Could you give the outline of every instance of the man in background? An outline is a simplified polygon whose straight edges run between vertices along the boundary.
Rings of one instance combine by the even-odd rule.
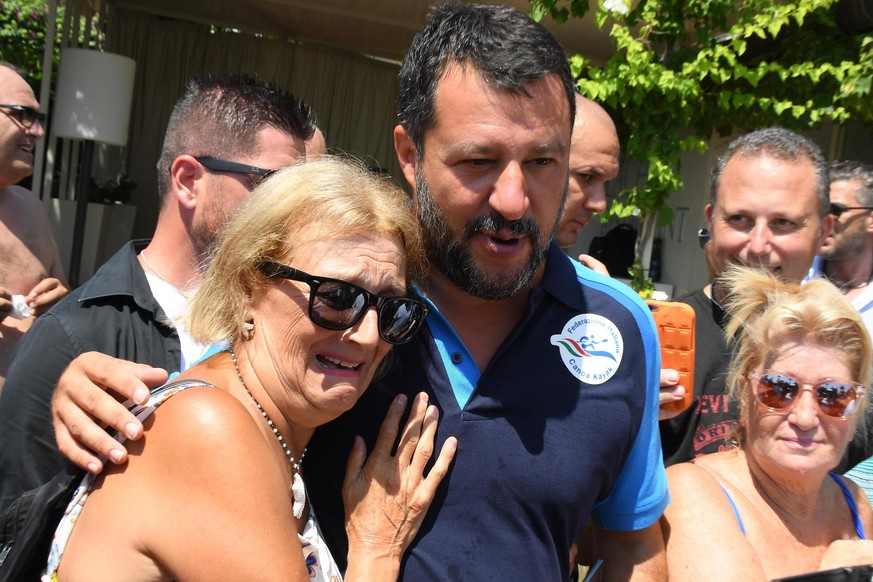
[[[606,184],[617,176],[619,168],[620,145],[614,122],[604,108],[590,99],[576,94],[576,115],[571,140],[569,163],[570,168],[568,192],[564,210],[555,235],[556,242],[566,251],[575,246],[579,234],[592,217],[605,211],[607,206]]]
[[[830,211],[834,219],[834,227],[822,246],[813,268],[818,274],[832,281],[859,312],[869,333],[873,336],[873,166],[856,161],[834,162],[829,168],[830,188]],[[867,407],[867,430],[865,435],[859,433],[850,443],[841,467],[851,467],[873,455],[873,407]]]
[[[834,217],[834,228],[823,244],[817,262],[821,274],[829,279],[842,290],[844,294],[860,312],[869,331],[873,334],[873,169],[870,165],[854,161],[843,161],[832,164],[829,170],[831,213]]]
[[[23,492],[48,481],[62,466],[51,428],[50,401],[59,376],[78,355],[92,351],[173,371],[182,371],[198,360],[206,348],[193,342],[182,321],[188,299],[184,292],[197,286],[203,276],[210,248],[215,244],[224,225],[257,184],[275,170],[295,163],[306,156],[305,141],[313,136],[316,123],[309,107],[274,85],[240,75],[191,79],[171,114],[158,164],[159,218],[152,240],[130,241],[101,267],[94,276],[37,321],[22,341],[10,368],[7,386],[0,397],[0,510]]]
[[[662,445],[666,465],[692,460],[696,456],[723,450],[739,415],[738,404],[729,399],[725,382],[731,352],[722,331],[726,298],[717,278],[729,264],[762,268],[787,281],[802,281],[833,225],[829,210],[827,165],[819,147],[806,138],[788,130],[774,127],[743,135],[731,142],[712,169],[710,183],[710,202],[706,208],[707,225],[711,236],[709,256],[715,276],[709,284],[676,299],[692,306],[696,312],[694,397],[691,407],[674,418],[660,423]]]
[[[52,237],[50,224],[42,203],[32,192],[16,184],[33,173],[34,149],[38,140],[44,137],[45,115],[39,112],[39,105],[31,88],[17,69],[8,63],[0,62],[0,391],[3,385],[14,350],[22,336],[33,324],[34,318],[46,312],[51,306],[68,292],[58,250]]]

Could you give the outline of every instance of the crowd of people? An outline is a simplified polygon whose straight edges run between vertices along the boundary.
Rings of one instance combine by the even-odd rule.
[[[713,166],[707,215],[712,281],[680,298],[696,311],[695,386],[679,386],[676,371],[662,368],[658,340],[649,307],[591,256],[567,257],[579,231],[606,206],[606,183],[618,175],[620,148],[615,124],[604,108],[578,94],[563,49],[544,27],[514,8],[448,2],[432,9],[401,63],[395,149],[413,201],[388,179],[350,160],[329,155],[311,107],[270,83],[239,75],[192,78],[172,112],[158,164],[160,213],[152,239],[130,242],[69,296],[53,254],[31,242],[32,282],[0,280],[0,312],[11,312],[12,295],[21,294],[33,311],[0,390],[0,513],[8,508],[0,555],[0,581],[24,559],[10,528],[29,518],[23,509],[64,470],[74,476],[60,497],[65,509],[35,554],[45,580],[124,579],[461,580],[572,580],[580,564],[604,580],[763,580],[873,563],[873,509],[865,491],[873,469],[846,470],[873,455],[867,392],[873,363],[863,300],[873,272],[873,169],[859,163],[827,165],[819,146],[786,128],[767,128],[735,138]],[[11,237],[29,247],[7,207],[32,195],[14,184],[28,173],[44,119],[32,92],[12,65],[0,64],[0,229],[0,247]],[[660,408],[693,390],[693,406],[682,413]]]

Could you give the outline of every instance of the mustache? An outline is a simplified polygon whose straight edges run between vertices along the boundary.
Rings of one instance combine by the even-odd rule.
[[[496,233],[507,227],[513,234],[530,236],[537,240],[540,234],[540,230],[535,221],[529,218],[523,218],[513,221],[508,221],[504,217],[497,213],[490,213],[490,214],[478,217],[469,222],[465,227],[464,231],[464,235],[467,240],[477,233]]]

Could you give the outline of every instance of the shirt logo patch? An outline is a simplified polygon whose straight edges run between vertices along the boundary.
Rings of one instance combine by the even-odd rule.
[[[609,320],[597,314],[581,314],[569,320],[564,326],[561,333],[551,336],[550,343],[558,348],[567,369],[579,380],[588,384],[599,385],[610,379],[617,371],[623,355],[623,339],[617,327]]]

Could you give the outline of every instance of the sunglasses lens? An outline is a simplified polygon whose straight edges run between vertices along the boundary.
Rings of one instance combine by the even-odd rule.
[[[423,320],[423,310],[420,304],[408,298],[392,298],[387,300],[382,304],[379,317],[380,334],[385,341],[394,344],[400,344],[409,341],[414,335]]]
[[[319,283],[317,291],[314,295],[312,301],[311,315],[315,323],[329,329],[346,329],[352,326],[360,317],[367,307],[367,299],[361,290],[349,284],[335,281],[328,281]]]
[[[776,409],[780,409],[788,406],[797,394],[799,389],[797,382],[791,378],[783,375],[775,374],[763,374],[759,380],[759,384],[758,397],[762,404],[770,408]]]
[[[845,384],[833,382],[825,382],[816,387],[816,395],[820,409],[829,416],[838,417],[851,414],[854,410],[854,403],[857,397],[855,388]]]

